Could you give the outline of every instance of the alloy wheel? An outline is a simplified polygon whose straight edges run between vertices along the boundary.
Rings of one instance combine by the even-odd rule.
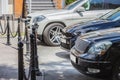
[[[49,32],[50,35],[49,36],[50,41],[55,44],[60,44],[60,39],[62,27],[58,26],[55,26],[52,28],[51,29]]]

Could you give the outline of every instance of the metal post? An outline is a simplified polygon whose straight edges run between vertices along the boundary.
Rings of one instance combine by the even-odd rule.
[[[36,45],[34,43],[35,37],[32,33],[30,36],[31,49],[31,57],[30,55],[31,61],[30,59],[31,65],[31,80],[36,80],[36,74],[35,61],[35,49],[34,45]]]
[[[36,32],[37,34],[36,29],[37,29],[39,25],[36,23],[35,23],[32,28],[32,33],[34,34],[35,38],[34,42],[35,46],[34,44],[35,48],[35,62],[36,70],[36,74],[37,76],[41,76],[42,75],[39,69],[39,65],[37,52],[37,36]]]
[[[9,16],[7,16],[7,41],[6,45],[11,45],[10,42],[10,31],[9,20]]]
[[[21,35],[20,26],[20,18],[18,18],[18,41],[22,40],[21,39]]]
[[[23,43],[20,41],[18,44],[18,80],[23,80],[23,74],[24,70],[23,65],[24,67],[23,62]]]
[[[32,0],[29,0],[29,13],[31,13],[31,8]]]
[[[26,18],[26,0],[23,0],[23,4],[22,7],[23,5],[22,12],[22,18]]]

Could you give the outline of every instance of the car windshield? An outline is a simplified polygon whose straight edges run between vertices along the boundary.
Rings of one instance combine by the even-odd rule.
[[[81,2],[85,0],[78,0],[74,2],[65,7],[65,9],[70,10],[71,10],[81,3]]]
[[[114,10],[109,12],[109,13],[106,14],[101,17],[100,18],[100,19],[109,20],[113,21],[120,20],[120,8],[118,8]]]

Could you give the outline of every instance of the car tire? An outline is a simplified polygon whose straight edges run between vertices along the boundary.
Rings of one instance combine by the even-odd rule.
[[[120,80],[120,59],[116,64],[114,68],[113,69],[113,80]]]
[[[56,46],[60,45],[60,41],[61,31],[64,27],[65,26],[59,23],[52,23],[48,25],[45,29],[43,35],[44,41],[47,45],[52,46]]]

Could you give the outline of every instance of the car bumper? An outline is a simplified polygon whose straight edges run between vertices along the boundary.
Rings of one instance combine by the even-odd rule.
[[[80,72],[87,75],[94,77],[101,78],[105,78],[110,77],[110,76],[112,72],[112,67],[110,62],[102,61],[92,61],[84,59],[82,59],[73,55],[74,54],[70,54],[70,57],[72,65]]]
[[[65,50],[70,51],[70,50],[73,46],[75,44],[75,40],[71,40],[73,39],[69,37],[70,38],[65,38],[61,37],[61,40],[60,47]]]

